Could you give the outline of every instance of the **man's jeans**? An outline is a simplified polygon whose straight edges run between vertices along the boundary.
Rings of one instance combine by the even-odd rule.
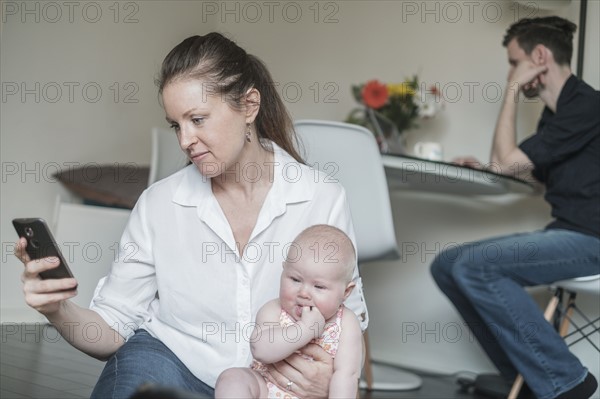
[[[467,244],[441,252],[432,263],[431,272],[437,284],[452,302],[465,320],[487,354],[505,378],[512,382],[520,372],[530,388],[539,399],[550,399],[576,386],[586,377],[587,371],[569,349],[550,323],[545,320],[542,311],[523,287],[547,284],[565,279],[600,274],[600,239],[595,237],[567,230],[550,229],[531,233],[510,235]]]
[[[214,390],[195,377],[181,361],[160,341],[154,338],[146,330],[138,330],[108,361],[92,393],[91,398],[103,399],[110,398],[128,398],[133,395],[138,388],[145,384],[152,384],[162,388],[172,388],[179,391],[187,391],[196,393],[200,397],[214,397]]]

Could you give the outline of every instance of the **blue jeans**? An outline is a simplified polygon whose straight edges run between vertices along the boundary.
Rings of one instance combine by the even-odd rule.
[[[161,341],[151,336],[146,330],[138,330],[108,361],[91,395],[92,399],[123,398],[129,398],[140,386],[148,383],[163,388],[168,388],[179,391],[185,391],[197,393],[199,397],[214,397],[214,389],[195,377],[183,363]]]
[[[507,381],[513,381],[520,372],[537,399],[549,399],[569,390],[584,380],[588,372],[571,352],[551,324],[546,321],[539,307],[523,287],[547,284],[565,279],[600,274],[600,239],[595,237],[567,230],[550,229],[531,233],[510,235],[467,244],[449,249],[438,254],[431,267],[432,277],[457,309],[487,354]]]

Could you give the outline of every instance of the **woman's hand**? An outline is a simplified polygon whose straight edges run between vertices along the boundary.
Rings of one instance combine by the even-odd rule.
[[[296,353],[293,354],[283,361],[267,366],[269,370],[267,377],[271,382],[286,390],[291,391],[295,396],[305,398],[327,398],[329,391],[329,385],[333,372],[333,360],[329,354],[322,348],[319,345],[311,343],[304,347],[301,351],[304,355],[310,356],[313,360],[308,359]]]
[[[58,311],[63,301],[73,297],[77,294],[77,282],[75,278],[53,279],[48,279],[42,280],[38,273],[57,267],[60,263],[59,258],[51,257],[35,260],[31,260],[25,250],[27,244],[26,239],[22,238],[17,242],[15,255],[25,266],[21,279],[23,283],[23,289],[25,301],[28,305],[44,315],[49,315]]]

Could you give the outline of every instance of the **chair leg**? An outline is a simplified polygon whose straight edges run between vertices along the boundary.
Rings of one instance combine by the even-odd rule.
[[[365,378],[367,385],[367,390],[371,391],[373,386],[373,376],[371,358],[370,346],[369,341],[368,330],[366,330],[363,335],[364,336],[365,354],[364,370]]]
[[[600,317],[594,319],[590,319],[577,307],[576,300],[576,292],[569,291],[569,297],[562,313],[562,317],[559,330],[561,335],[566,341],[570,338],[572,338],[571,342],[567,342],[567,346],[571,346],[582,340],[587,340],[589,344],[599,352],[600,352],[600,347],[593,341],[589,338],[595,333],[600,333],[600,323],[597,327],[596,324],[600,321]],[[573,317],[574,311],[583,319],[581,326],[574,322]],[[573,326],[573,331],[569,332],[570,326]],[[586,332],[585,329],[592,330]]]
[[[515,380],[513,384],[510,392],[508,396],[508,399],[516,399],[523,385],[524,381],[523,377],[519,374]]]
[[[560,297],[560,293],[557,291],[553,296],[548,304],[544,313],[544,318],[550,322],[558,306]],[[521,389],[524,382],[522,375],[518,375],[514,382],[510,392],[507,399],[516,399]]]
[[[564,313],[562,320],[560,324],[559,333],[561,337],[565,337],[567,335],[570,324],[570,322],[573,312],[575,305],[576,294],[572,292],[569,292],[569,297],[566,305],[565,306],[566,311]]]

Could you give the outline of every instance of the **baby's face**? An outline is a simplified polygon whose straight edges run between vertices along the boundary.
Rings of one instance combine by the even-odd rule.
[[[322,259],[318,260],[307,257],[294,262],[284,262],[280,288],[280,302],[284,310],[297,320],[301,315],[303,306],[316,306],[327,321],[335,317],[337,310],[352,290],[353,285],[349,285],[343,267],[338,263]]]

